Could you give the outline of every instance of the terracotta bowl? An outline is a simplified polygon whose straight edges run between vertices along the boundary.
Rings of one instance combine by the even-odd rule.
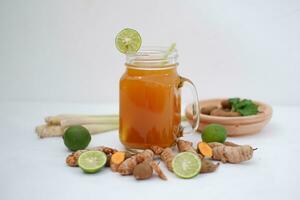
[[[203,128],[207,125],[212,123],[221,124],[226,128],[228,132],[228,136],[239,136],[253,134],[260,132],[265,125],[269,122],[272,116],[272,107],[262,102],[253,101],[260,106],[258,108],[260,112],[256,115],[251,116],[231,117],[209,116],[211,115],[200,114],[200,125],[198,131],[202,132]],[[206,100],[199,101],[199,105],[200,109],[207,106],[221,106],[221,101],[225,99],[210,99]],[[190,123],[191,122],[192,114],[192,106],[188,105],[186,108],[186,116]]]

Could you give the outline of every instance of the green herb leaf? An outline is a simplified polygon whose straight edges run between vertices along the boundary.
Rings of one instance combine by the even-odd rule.
[[[240,98],[229,98],[229,102],[232,107],[233,109],[235,105],[240,102]]]
[[[241,100],[238,98],[233,98],[229,99],[229,101],[231,103],[232,109],[233,111],[238,112],[243,116],[245,116],[254,115],[258,113],[258,105],[257,105],[250,100],[244,99],[245,100]]]

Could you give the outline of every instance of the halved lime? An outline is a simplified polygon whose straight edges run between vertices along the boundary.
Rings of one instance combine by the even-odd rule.
[[[126,28],[124,29],[118,33],[115,39],[115,44],[118,50],[122,53],[127,54],[132,53],[136,53],[139,49],[141,45],[142,41],[140,34],[135,30],[134,29]]]
[[[184,152],[177,154],[173,160],[172,163],[173,170],[176,175],[181,178],[191,178],[199,174],[201,167],[201,161],[199,157],[195,154],[190,152]]]
[[[107,160],[107,158],[106,154],[100,151],[88,151],[81,154],[78,160],[78,164],[79,166],[84,172],[89,173],[95,173],[99,171],[105,164]]]

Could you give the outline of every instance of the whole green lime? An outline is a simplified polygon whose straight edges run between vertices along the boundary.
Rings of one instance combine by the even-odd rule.
[[[91,136],[89,132],[85,127],[79,125],[68,127],[63,136],[64,143],[69,150],[74,151],[84,149],[87,147],[91,140]]]
[[[227,135],[227,131],[224,127],[224,126],[217,124],[210,124],[206,126],[205,126],[202,133],[202,141],[209,143],[210,142],[215,142],[224,143],[226,139]]]

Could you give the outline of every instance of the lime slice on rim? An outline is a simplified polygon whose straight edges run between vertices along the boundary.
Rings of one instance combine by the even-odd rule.
[[[100,151],[88,151],[83,153],[79,156],[78,163],[79,166],[84,172],[89,173],[95,173],[97,172],[105,165],[107,158],[106,154]]]
[[[172,163],[173,170],[176,175],[181,178],[191,178],[195,176],[200,172],[201,166],[201,161],[199,157],[195,154],[190,152],[183,152],[178,154],[177,154],[173,160]]]
[[[115,44],[118,50],[122,53],[127,54],[132,53],[136,53],[139,49],[141,45],[142,41],[140,34],[135,30],[134,29],[126,28],[124,29],[118,33],[115,39]]]

